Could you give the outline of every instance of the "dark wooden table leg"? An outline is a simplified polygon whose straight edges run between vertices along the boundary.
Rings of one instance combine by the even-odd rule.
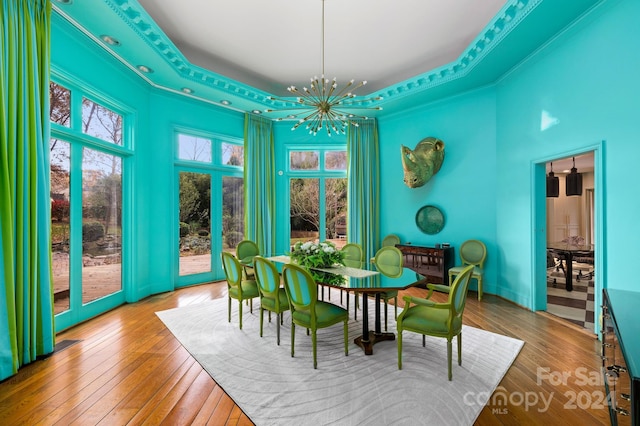
[[[571,291],[573,290],[572,279],[572,254],[569,250],[565,253],[566,263],[566,289],[567,291]]]
[[[375,322],[375,331],[370,331],[368,323],[368,294],[363,293],[362,311],[363,319],[363,334],[355,339],[354,343],[361,347],[364,351],[366,355],[373,355],[373,345],[378,342],[381,341],[395,340],[395,334],[388,332],[385,333],[381,332],[380,315],[380,295],[376,293]]]

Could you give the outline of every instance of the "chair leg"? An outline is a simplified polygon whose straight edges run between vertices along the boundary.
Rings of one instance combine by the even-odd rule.
[[[228,321],[230,324],[231,320],[231,306],[232,302],[231,301],[231,297],[228,297]]]
[[[387,299],[385,299],[384,302],[384,306],[385,310],[384,314],[385,324],[385,332],[388,331],[388,319],[387,321],[388,315],[388,309]]]
[[[448,369],[448,380],[451,381],[452,379],[452,343],[451,338],[447,338],[447,349]]]
[[[402,368],[402,331],[400,328],[397,332],[397,340],[398,360],[398,369],[401,370]]]
[[[295,332],[295,324],[292,319],[291,324],[291,357],[294,357],[294,350]]]
[[[348,356],[348,315],[346,320],[345,318],[343,330],[344,336],[345,356]]]
[[[312,333],[312,343],[313,355],[314,369],[317,369],[317,330],[313,328]]]
[[[239,328],[242,329],[242,300],[240,300],[239,303]]]
[[[426,336],[424,335],[422,335],[422,344],[424,348],[426,345]]]
[[[482,285],[482,277],[478,277],[477,279],[478,285],[478,301],[481,301],[482,299],[483,288]]]
[[[263,317],[264,310],[261,305],[260,310],[260,337],[263,337],[263,322],[264,318]]]
[[[462,366],[462,335],[460,331],[460,334],[457,335],[458,353],[458,365]]]
[[[277,345],[280,345],[280,323],[282,322],[277,319],[276,321],[277,331]],[[282,316],[282,313],[280,313],[279,316]]]
[[[394,319],[397,320],[397,310],[398,302],[398,298],[397,295],[394,299]]]

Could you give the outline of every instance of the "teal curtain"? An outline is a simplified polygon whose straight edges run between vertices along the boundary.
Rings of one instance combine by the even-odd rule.
[[[261,254],[265,256],[272,256],[275,252],[275,209],[276,205],[275,192],[275,171],[273,125],[270,120],[247,113],[245,117],[244,148],[244,184],[245,216],[245,237],[257,243]]]
[[[0,63],[0,380],[15,374],[20,366],[32,362],[39,356],[53,352],[55,339],[51,282],[49,167],[49,65],[51,5],[49,0],[1,0],[0,43],[2,55]]]
[[[375,119],[358,121],[358,128],[350,124],[347,133],[348,175],[349,194],[348,199],[348,241],[362,245],[364,258],[369,259],[375,256],[376,251],[380,244],[380,183],[379,150],[377,123]]]

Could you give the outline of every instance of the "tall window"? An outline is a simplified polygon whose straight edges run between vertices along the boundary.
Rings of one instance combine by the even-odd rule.
[[[82,89],[51,81],[50,86],[50,119],[51,123],[50,158],[52,255],[55,313],[60,314],[69,311],[82,311],[84,305],[120,292],[123,288],[122,254],[123,238],[123,188],[122,184],[124,158],[130,154],[123,139],[124,115],[102,101],[95,100],[84,94]],[[81,272],[74,276],[73,270]],[[73,99],[82,100],[74,104]],[[79,170],[76,175],[71,170]]]
[[[177,152],[176,165],[178,169],[179,193],[179,240],[178,245],[179,275],[185,277],[206,273],[201,282],[221,275],[220,252],[224,250],[234,252],[237,245],[244,237],[243,169],[244,155],[242,141],[187,129],[180,129],[176,134]],[[197,282],[189,278],[187,283]]]
[[[290,241],[291,245],[298,241],[315,240],[332,240],[339,248],[346,243],[347,195],[347,184],[346,171],[347,159],[345,150],[326,149],[298,150],[289,150],[289,177]]]

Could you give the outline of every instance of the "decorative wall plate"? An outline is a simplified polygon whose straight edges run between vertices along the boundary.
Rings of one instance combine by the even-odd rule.
[[[439,233],[444,228],[444,215],[440,209],[431,205],[426,205],[419,209],[416,215],[416,223],[422,232],[431,235]]]

